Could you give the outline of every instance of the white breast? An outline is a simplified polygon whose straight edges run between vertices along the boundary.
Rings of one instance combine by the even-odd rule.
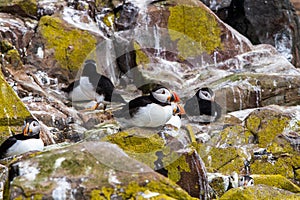
[[[177,115],[174,116],[173,114],[170,119],[166,122],[166,125],[170,125],[178,129],[180,129],[181,125],[181,118]]]
[[[80,86],[79,85],[75,87],[74,87],[72,91],[69,94],[68,98],[72,100],[73,101],[85,101],[90,100],[92,99],[88,97],[84,94],[86,93],[83,93]]]
[[[172,107],[170,106],[161,106],[157,104],[152,103],[144,107],[141,107],[131,120],[131,122],[134,126],[143,127],[156,127],[164,125],[171,117],[172,115]]]
[[[31,151],[42,151],[44,147],[44,144],[42,140],[40,139],[29,139],[25,140],[19,140],[7,151],[6,156],[10,156],[22,154]]]
[[[92,100],[96,100],[98,102],[103,102],[104,100],[104,96],[102,95],[98,95],[96,92],[96,90],[93,85],[89,82],[89,78],[84,76],[82,77],[80,77],[80,88],[84,94]]]

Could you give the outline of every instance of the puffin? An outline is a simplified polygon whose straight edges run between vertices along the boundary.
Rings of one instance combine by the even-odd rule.
[[[173,114],[169,120],[165,123],[164,127],[167,128],[172,128],[178,130],[181,128],[181,119],[182,115],[186,114],[184,109],[180,104],[176,103],[174,103],[172,102],[171,104],[173,108]]]
[[[140,96],[130,101],[122,107],[123,108],[114,112],[114,116],[119,123],[121,128],[138,127],[154,128],[157,127],[162,126],[171,118],[173,114],[177,112],[179,107],[175,107],[171,105],[171,102],[179,102],[180,100],[179,96],[174,92],[161,85],[156,86],[149,94],[144,96]]]
[[[40,137],[40,128],[41,128],[39,123],[36,119],[32,118],[26,118],[24,122],[24,127],[21,134],[16,134],[8,138],[1,144],[0,149],[0,159],[7,157],[22,154],[31,151],[42,151],[44,147],[44,143]]]
[[[96,110],[100,104],[103,104],[103,110],[105,110],[108,103],[112,102],[122,103],[126,103],[122,96],[114,91],[115,87],[112,82],[109,78],[97,72],[97,63],[93,60],[86,60],[83,67],[82,73],[79,79],[71,83],[67,88],[63,88],[62,90],[68,93],[69,98],[74,96],[75,92],[78,92],[77,99],[88,100],[95,100],[96,104],[89,110]]]
[[[217,121],[221,116],[222,109],[220,105],[214,101],[215,95],[211,88],[205,87],[203,87],[198,90],[194,96],[187,100],[184,106],[184,109],[188,118],[192,120],[193,121],[201,123],[209,123]]]
[[[242,178],[241,176],[238,183],[239,187],[243,187],[252,186],[254,185],[254,180],[251,176],[247,175],[243,175]]]

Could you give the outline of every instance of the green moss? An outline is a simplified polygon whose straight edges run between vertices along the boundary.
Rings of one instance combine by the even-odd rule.
[[[134,47],[136,54],[136,61],[137,65],[146,64],[150,62],[150,60],[147,55],[143,52],[138,43],[134,42]]]
[[[300,188],[289,180],[281,175],[256,175],[251,177],[254,179],[255,184],[262,184],[267,185],[278,188],[282,189],[296,193],[298,193],[300,192]]]
[[[207,11],[202,8],[185,5],[179,5],[169,8],[170,14],[168,21],[168,27],[170,36],[173,41],[178,41],[177,46],[181,56],[185,58],[192,56],[199,55],[203,53],[211,54],[215,50],[218,48],[221,48],[221,36],[220,38],[221,31],[217,22],[213,15],[209,14]]]
[[[54,52],[55,58],[63,68],[71,70],[76,70],[80,68],[83,62],[91,51],[95,48],[97,43],[96,38],[86,31],[85,31],[70,27],[68,27],[58,18],[49,16],[45,16],[40,19],[39,24],[39,30],[43,37],[47,42],[47,48],[52,48],[56,51]]]

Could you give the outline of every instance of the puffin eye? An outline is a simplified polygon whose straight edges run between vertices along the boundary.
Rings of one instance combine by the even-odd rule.
[[[163,89],[162,94],[165,94],[165,90],[164,91]]]

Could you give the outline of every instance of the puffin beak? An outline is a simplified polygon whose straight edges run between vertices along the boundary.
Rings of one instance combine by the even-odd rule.
[[[178,104],[179,114],[181,115],[186,114],[184,109],[182,105]]]
[[[29,123],[26,123],[26,125],[23,131],[23,135],[26,136],[28,136],[28,132],[31,132],[27,129],[29,129]]]
[[[172,92],[170,93],[172,94],[171,97],[170,97],[167,99],[171,102],[180,102],[180,99],[178,95],[176,94],[178,93]]]
[[[185,111],[183,107],[179,104],[178,103],[176,109],[174,109],[174,114],[175,114],[179,113],[177,114],[181,115],[185,114]]]

